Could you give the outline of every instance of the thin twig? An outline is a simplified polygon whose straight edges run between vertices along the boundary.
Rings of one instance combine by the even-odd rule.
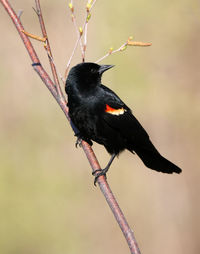
[[[75,43],[74,50],[73,48],[72,53],[68,61],[65,72],[64,77],[64,79],[66,79],[68,74],[72,59],[75,53],[79,43],[80,43],[82,56],[82,62],[86,61],[85,60],[85,55],[87,40],[87,32],[86,33],[85,38],[85,42],[83,46],[81,39],[86,28],[86,31],[87,29],[87,25],[89,20],[91,16],[91,11],[94,6],[96,2],[96,0],[91,0],[87,2],[89,3],[90,1],[90,14],[87,13],[86,18],[82,27],[80,27],[78,28],[80,29],[76,29],[79,33],[79,35],[76,42]],[[72,19],[75,18],[74,14],[74,8],[72,0],[69,5],[69,7],[72,13]],[[77,28],[79,27],[77,26],[76,24]]]
[[[129,37],[127,41],[121,45],[118,49],[114,50],[112,49],[114,48],[110,48],[107,54],[106,54],[102,57],[96,61],[94,62],[97,63],[103,60],[112,54],[122,51],[126,50],[127,46],[138,46],[142,47],[140,46],[145,47],[150,46],[153,44],[151,43],[147,43],[132,41],[132,37]]]
[[[87,46],[87,42],[88,28],[88,24],[91,17],[91,11],[94,6],[96,2],[96,0],[88,0],[88,2],[86,6],[86,9],[87,13],[84,25],[84,41],[83,48],[82,61],[85,62],[85,57]]]
[[[78,35],[77,41],[76,41],[70,57],[67,63],[66,70],[65,69],[64,79],[66,80],[68,74],[72,59],[75,53],[79,43],[80,43],[80,45],[82,56],[82,58],[83,60],[84,52],[82,41],[81,39],[83,34],[83,30],[82,27],[78,28],[76,21],[75,15],[74,14],[74,10],[73,1],[71,0],[69,4],[69,9],[70,7],[71,13],[72,21],[74,25]]]
[[[127,46],[127,42],[123,44],[118,48],[119,49],[113,50],[113,48],[110,48],[107,54],[106,54],[102,57],[96,61],[94,62],[97,63],[103,60],[109,56],[110,55],[118,52],[123,51],[125,50]]]
[[[29,37],[38,41],[40,41],[44,43],[46,43],[47,38],[45,37],[41,37],[37,35],[35,35],[26,31],[23,30],[21,31]]]
[[[36,11],[38,15],[40,25],[43,36],[46,40],[45,48],[47,51],[48,57],[49,55],[49,60],[53,76],[56,87],[58,94],[59,97],[65,100],[65,96],[64,98],[60,85],[57,73],[55,64],[54,63],[52,54],[49,41],[46,30],[44,22],[41,8],[39,0],[35,0],[36,7]]]
[[[68,113],[68,108],[66,104],[58,95],[58,93],[52,81],[49,76],[40,63],[39,59],[27,35],[22,32],[24,29],[19,19],[9,3],[8,0],[0,0],[0,1],[8,13],[20,35],[26,48],[33,63],[33,67],[52,94],[56,100],[63,111],[67,118],[70,122],[72,129],[76,132],[76,128],[70,120]],[[125,237],[130,249],[132,254],[140,254],[140,251],[138,247],[132,231],[129,226],[111,190],[104,176],[100,176],[97,181],[101,190],[115,217]],[[91,147],[86,142],[82,141],[82,146],[89,161],[93,171],[101,168],[96,157]]]
[[[74,48],[70,57],[67,64],[64,76],[65,81],[66,80],[69,70],[72,59],[76,51],[78,45],[81,38],[81,35],[77,40],[75,44]]]
[[[82,36],[82,34],[80,34],[80,29],[79,29],[76,21],[76,17],[74,13],[74,9],[73,0],[71,0],[69,4],[69,9],[70,7],[72,21],[74,25],[75,29],[77,33],[77,38],[78,38]],[[79,41],[82,54],[83,54],[83,46],[81,38],[79,40]]]

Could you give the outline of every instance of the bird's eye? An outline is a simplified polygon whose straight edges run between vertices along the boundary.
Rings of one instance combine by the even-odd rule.
[[[91,69],[91,73],[96,73],[96,70],[95,69]]]

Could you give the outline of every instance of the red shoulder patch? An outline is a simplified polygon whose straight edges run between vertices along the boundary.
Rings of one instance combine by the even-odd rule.
[[[113,115],[120,115],[124,114],[125,111],[126,113],[126,109],[122,108],[117,109],[110,107],[107,103],[106,105],[105,112],[106,112]]]

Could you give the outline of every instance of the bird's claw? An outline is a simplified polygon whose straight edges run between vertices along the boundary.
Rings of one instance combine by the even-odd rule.
[[[106,179],[106,173],[107,171],[103,169],[104,170],[98,169],[94,171],[93,170],[92,175],[95,175],[94,184],[96,187],[96,183],[99,177],[101,176],[105,176]],[[100,173],[97,173],[98,172]]]
[[[75,144],[76,149],[78,146],[81,147],[82,139],[79,137],[78,136]]]

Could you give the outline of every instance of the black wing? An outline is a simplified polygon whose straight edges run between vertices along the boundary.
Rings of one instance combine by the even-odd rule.
[[[105,104],[109,105],[112,109],[121,109],[121,111],[116,111],[116,114],[112,114],[112,111],[106,110],[103,115],[103,118],[106,124],[120,133],[127,141],[127,149],[131,151],[135,151],[142,160],[145,165],[150,168],[155,170],[170,174],[174,172],[179,173],[181,172],[181,169],[166,159],[160,154],[152,143],[147,133],[139,122],[134,116],[131,111],[116,94],[106,87],[103,86],[104,92],[110,96],[105,96],[106,99]]]
[[[113,91],[106,87],[102,85],[102,89],[103,89],[105,93],[104,100],[104,104],[114,109],[116,109],[116,115],[114,111],[113,113],[108,111],[106,113],[106,107],[103,116],[104,121],[111,127],[117,131],[119,131],[124,137],[129,138],[134,142],[138,143],[145,139],[149,139],[149,137],[147,133],[137,119],[135,118],[130,109]],[[117,113],[119,109],[121,109],[121,113],[120,110],[118,115]]]

